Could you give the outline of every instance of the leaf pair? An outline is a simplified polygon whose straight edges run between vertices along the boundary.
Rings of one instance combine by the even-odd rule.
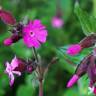
[[[86,14],[88,13],[82,10],[84,9],[81,9],[78,2],[76,2],[75,5],[74,11],[78,18],[82,27],[84,34],[88,36],[89,35],[95,33],[96,29],[96,18],[93,16],[88,15],[90,14]]]

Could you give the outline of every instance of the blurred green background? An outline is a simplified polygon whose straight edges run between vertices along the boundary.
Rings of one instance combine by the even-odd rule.
[[[41,20],[43,24],[47,26],[48,34],[48,38],[46,43],[41,46],[38,50],[38,51],[44,60],[47,65],[53,57],[56,56],[61,56],[60,59],[57,63],[51,66],[48,73],[45,78],[44,83],[44,96],[88,96],[88,80],[86,76],[85,76],[76,84],[71,88],[70,89],[66,88],[66,85],[68,81],[72,75],[75,71],[75,66],[71,65],[66,62],[65,58],[70,58],[66,56],[68,55],[63,55],[65,56],[64,58],[60,55],[58,51],[60,47],[71,44],[72,43],[76,43],[78,42],[85,36],[82,29],[79,21],[74,13],[74,4],[75,0],[60,0],[60,4],[63,15],[64,25],[62,28],[58,29],[52,27],[51,22],[53,16],[55,16],[56,12],[56,0],[0,0],[0,6],[1,6],[6,10],[8,10],[13,13],[17,20],[17,21],[22,20],[24,16],[28,16],[32,20],[36,19],[40,19]],[[26,59],[32,55],[31,53],[32,53],[30,49],[26,49],[28,48],[22,43],[22,40],[15,44],[10,47],[5,47],[3,44],[3,40],[10,35],[10,32],[8,32],[8,26],[6,26],[0,19],[0,96],[38,96],[38,82],[32,79],[36,78],[32,75],[27,74],[23,74],[20,78],[18,77],[15,82],[13,87],[9,87],[9,81],[8,77],[4,74],[4,62],[6,61],[10,61],[13,57],[15,55]],[[96,0],[80,0],[80,5],[82,9],[86,11],[90,14],[96,15]],[[82,55],[78,57],[78,58],[82,59]],[[73,59],[76,61],[77,60],[78,62],[77,58]]]

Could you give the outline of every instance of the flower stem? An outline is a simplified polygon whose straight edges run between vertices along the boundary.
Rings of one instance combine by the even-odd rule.
[[[39,80],[39,84],[40,82],[39,87],[39,96],[43,96],[43,84],[42,80]]]
[[[39,61],[38,58],[38,56],[35,48],[33,46],[32,50],[33,48],[33,54],[37,62]]]

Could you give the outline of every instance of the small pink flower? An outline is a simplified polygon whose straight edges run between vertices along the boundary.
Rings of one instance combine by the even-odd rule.
[[[61,28],[63,26],[64,22],[62,18],[58,17],[57,18],[56,16],[52,18],[52,22],[51,22],[53,27],[56,28]]]
[[[14,82],[14,74],[18,75],[19,77],[21,74],[22,73],[18,71],[14,71],[16,70],[14,69],[18,67],[18,59],[15,57],[14,57],[10,65],[9,62],[6,62],[6,67],[5,74],[6,72],[9,76],[10,80],[10,86],[12,86]]]
[[[46,41],[47,34],[47,30],[44,28],[47,28],[43,25],[42,25],[40,20],[33,20],[35,21],[31,21],[27,24],[29,25],[26,25],[23,29],[23,40],[26,46],[30,48],[31,47],[33,47],[38,48],[40,45],[40,43],[45,43]]]
[[[71,45],[67,50],[67,54],[68,54],[73,56],[78,54],[81,50],[82,49],[80,45],[78,44],[73,44],[75,45]]]

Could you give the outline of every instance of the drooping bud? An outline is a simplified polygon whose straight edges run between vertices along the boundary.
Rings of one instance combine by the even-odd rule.
[[[0,11],[0,17],[5,24],[14,25],[16,24],[16,20],[10,12],[6,11],[1,8]]]
[[[92,54],[89,54],[88,56],[83,59],[77,67],[77,68],[75,72],[75,74],[76,74],[80,77],[84,75],[87,71],[87,69],[90,63],[90,60],[92,56]]]
[[[71,55],[72,56],[76,55],[81,51],[82,47],[78,44],[73,44],[75,45],[71,45],[67,50],[67,54]]]
[[[79,76],[75,74],[74,76],[73,74],[73,76],[69,81],[67,85],[68,88],[72,87],[78,80],[79,78]]]
[[[4,42],[3,42],[5,46],[9,46],[13,44],[14,43],[16,43],[19,39],[20,41],[21,37],[17,35],[12,35],[12,36],[4,40]]]
[[[96,41],[96,34],[91,34],[91,35],[86,37],[82,40],[79,42],[81,43],[79,43],[82,48],[82,49],[91,47],[95,45]]]
[[[71,79],[71,81],[70,79],[67,85],[68,88],[73,86],[78,80],[80,77],[84,75],[87,71],[88,65],[90,64],[89,60],[90,62],[91,55],[92,54],[89,55],[82,60],[78,66],[76,70],[75,75],[74,74],[72,78]]]

